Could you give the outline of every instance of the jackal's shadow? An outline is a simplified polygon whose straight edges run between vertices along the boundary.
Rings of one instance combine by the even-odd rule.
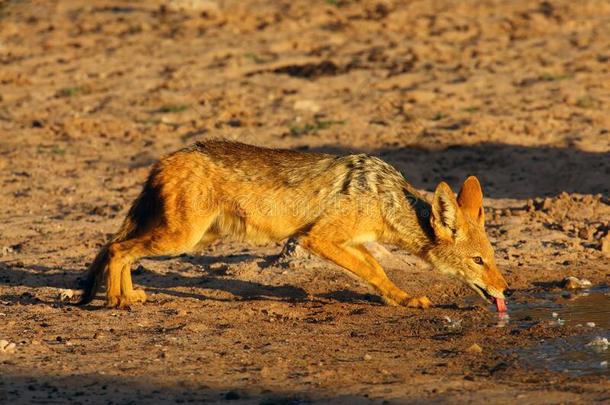
[[[227,273],[227,263],[243,262],[260,260],[261,257],[250,255],[231,255],[224,257],[195,256],[190,255],[172,259],[185,266],[185,271],[170,271],[162,274],[148,269],[141,265],[132,270],[134,283],[145,288],[147,292],[185,298],[193,298],[201,300],[228,301],[276,300],[292,302],[298,302],[322,299],[344,302],[360,302],[381,303],[381,299],[374,295],[345,290],[333,291],[312,296],[300,287],[288,284],[270,285],[254,281],[240,279],[238,275]],[[16,265],[0,262],[0,287],[5,286],[17,287],[24,286],[34,289],[48,287],[60,289],[67,288],[79,288],[79,282],[85,270],[20,263]],[[25,304],[50,303],[40,299],[36,292],[26,292],[18,294],[10,293],[0,294],[0,300]],[[200,272],[193,276],[192,268],[186,269],[188,265],[205,263]],[[230,293],[230,297],[211,293],[206,295],[206,290]],[[271,266],[262,266],[261,271],[278,271]],[[273,256],[263,257],[262,263],[272,263]],[[164,260],[164,258],[156,258],[153,260]],[[210,266],[211,262],[219,265]],[[278,273],[278,279],[282,276]]]

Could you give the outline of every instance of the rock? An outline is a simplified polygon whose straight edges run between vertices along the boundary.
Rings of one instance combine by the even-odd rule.
[[[372,360],[372,356],[368,354],[366,354],[363,356],[363,360],[365,361],[369,361]]]
[[[392,257],[392,253],[386,248],[382,245],[378,243],[374,242],[368,242],[364,244],[366,248],[376,259],[380,260],[386,258]]]
[[[589,240],[593,235],[593,229],[589,227],[584,227],[579,229],[578,234],[579,238],[583,239],[584,240]]]
[[[596,348],[602,350],[606,350],[609,346],[610,348],[610,343],[607,338],[597,337],[595,337],[595,338],[585,346]]]
[[[14,249],[10,246],[3,246],[0,250],[0,256],[5,256],[14,253]]]
[[[462,319],[456,319],[454,320],[447,316],[444,317],[444,318],[447,322],[449,330],[450,329],[457,329],[461,328]]]
[[[603,254],[607,257],[610,257],[610,233],[609,233],[604,237],[603,237],[600,243],[600,249]]]
[[[562,282],[562,287],[568,289],[576,289],[580,288],[579,280],[577,278],[573,277],[566,277]]]
[[[593,322],[587,322],[586,325],[588,327],[593,328],[597,325]]]
[[[299,245],[297,240],[291,237],[286,243],[283,248],[279,255],[274,264],[284,268],[292,267],[297,263],[301,261],[311,259],[311,255],[309,252]]]
[[[321,107],[316,103],[312,100],[299,100],[294,103],[293,108],[296,110],[308,111],[314,113],[316,113],[320,111]]]
[[[561,281],[561,286],[565,289],[576,289],[587,288],[591,286],[592,284],[589,280],[583,279],[579,279],[575,277],[570,276],[565,278]]]
[[[14,352],[16,348],[16,344],[3,339],[4,340],[0,340],[0,353],[12,353]]]
[[[209,0],[171,0],[162,5],[163,9],[174,12],[193,13],[204,13],[214,15],[220,13],[220,8],[217,2]]]
[[[59,290],[58,299],[62,302],[69,302],[77,300],[84,294],[83,290],[61,289]]]
[[[466,348],[466,352],[471,353],[477,354],[482,353],[483,350],[482,349],[478,344],[474,343],[467,349]]]
[[[427,104],[433,101],[437,98],[437,96],[434,92],[428,91],[418,90],[416,91],[412,91],[408,93],[408,100],[419,104]]]

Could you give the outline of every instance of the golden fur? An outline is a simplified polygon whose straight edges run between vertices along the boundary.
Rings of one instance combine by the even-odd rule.
[[[255,242],[262,242],[295,237],[304,248],[335,263],[374,286],[388,304],[427,308],[431,304],[427,297],[412,298],[389,280],[383,269],[362,244],[374,241],[396,245],[426,260],[440,270],[459,277],[485,298],[502,297],[507,285],[496,267],[491,246],[485,234],[481,187],[474,176],[466,180],[457,199],[446,183],[438,184],[432,203],[427,202],[393,167],[377,158],[362,154],[342,157],[324,154],[268,149],[228,141],[206,141],[168,155],[154,165],[140,195],[133,204],[118,233],[100,252],[88,269],[82,303],[91,302],[105,277],[107,304],[112,307],[126,307],[146,299],[145,291],[132,288],[131,265],[140,258],[148,256],[175,255],[191,251],[198,245],[208,243],[220,237],[230,237]]]

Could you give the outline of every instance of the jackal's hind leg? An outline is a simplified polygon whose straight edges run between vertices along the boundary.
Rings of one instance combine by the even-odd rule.
[[[107,277],[107,305],[111,307],[127,308],[136,303],[146,301],[146,295],[143,290],[133,288],[131,273],[131,264],[142,257],[176,255],[192,251],[201,240],[214,239],[214,235],[204,238],[215,216],[215,212],[211,212],[206,215],[191,216],[182,218],[177,222],[178,226],[167,227],[166,223],[153,227],[141,236],[121,242],[111,244],[109,248],[110,258]]]
[[[134,290],[131,278],[131,266],[133,262],[141,257],[146,256],[148,252],[141,240],[135,239],[114,243],[109,246],[109,261],[106,278],[107,284],[107,306],[112,307],[127,308],[137,302],[145,302],[146,296],[142,290]]]
[[[131,307],[131,305],[138,303],[144,303],[146,300],[146,294],[143,289],[134,289],[132,282],[131,271],[131,266],[123,266],[121,274],[121,293],[119,299],[118,307],[124,309]]]

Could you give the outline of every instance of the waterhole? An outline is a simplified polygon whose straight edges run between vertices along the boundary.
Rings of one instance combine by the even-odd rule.
[[[582,332],[573,336],[543,340],[534,345],[513,350],[521,359],[523,364],[529,368],[542,368],[576,375],[599,374],[610,375],[610,288],[606,286],[599,286],[590,289],[574,291],[560,291],[517,295],[511,298],[507,315],[498,314],[498,327],[505,326],[527,328],[538,322],[545,322],[559,327],[564,325],[576,328]]]

